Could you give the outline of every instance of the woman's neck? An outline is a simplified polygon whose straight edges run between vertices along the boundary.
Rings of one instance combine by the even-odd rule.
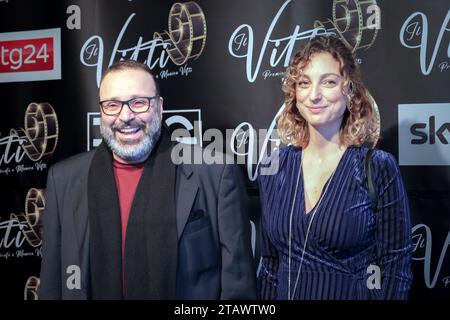
[[[310,136],[308,145],[303,149],[308,153],[318,158],[324,158],[328,155],[332,155],[343,151],[346,149],[342,144],[340,140],[339,128],[333,128],[329,127],[325,128],[319,128],[309,125],[309,132]]]

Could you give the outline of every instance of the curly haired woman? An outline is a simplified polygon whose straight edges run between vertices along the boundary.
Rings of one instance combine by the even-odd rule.
[[[259,297],[265,299],[407,299],[412,280],[411,265],[411,226],[408,200],[397,163],[391,154],[373,148],[380,132],[377,106],[362,81],[360,72],[350,49],[337,37],[317,36],[309,41],[293,58],[285,74],[282,87],[285,94],[285,108],[277,123],[280,138],[286,145],[270,156],[269,162],[277,158],[279,170],[271,175],[260,175],[261,200],[263,209],[262,226],[261,263],[258,276]]]

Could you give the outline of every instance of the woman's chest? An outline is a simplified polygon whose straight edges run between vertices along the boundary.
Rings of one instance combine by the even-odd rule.
[[[305,190],[301,173],[298,183],[288,179],[280,179],[279,184],[280,190],[284,190],[274,200],[271,215],[276,216],[276,219],[270,219],[269,234],[275,245],[285,249],[290,240],[294,248],[303,248],[306,237],[311,244],[310,248],[315,247],[339,257],[344,257],[358,253],[368,247],[374,241],[375,217],[371,209],[370,199],[364,177],[359,170],[340,170],[335,172],[334,177],[325,183],[320,199],[310,211],[306,213]]]

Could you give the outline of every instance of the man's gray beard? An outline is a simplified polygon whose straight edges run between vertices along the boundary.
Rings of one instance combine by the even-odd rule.
[[[114,131],[109,127],[105,126],[101,120],[100,130],[102,137],[112,152],[118,157],[123,160],[132,162],[140,160],[149,155],[160,138],[161,132],[161,120],[159,116],[155,116],[147,126],[144,131],[144,135],[138,143],[133,145],[121,144],[115,137]]]

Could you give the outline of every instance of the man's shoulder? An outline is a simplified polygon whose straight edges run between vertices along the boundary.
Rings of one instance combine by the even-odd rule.
[[[182,163],[179,165],[183,171],[188,174],[191,173],[201,178],[206,176],[211,177],[220,177],[226,168],[233,168],[237,165],[233,164],[229,164],[220,162],[206,163],[208,162],[200,162],[196,163]]]
[[[84,171],[88,172],[90,163],[95,152],[95,150],[90,151],[81,153],[71,156],[52,165],[50,169],[51,169],[54,175],[58,175],[69,176],[73,174],[77,175]]]
[[[227,154],[217,151],[215,151],[213,156],[206,151],[206,153],[204,148],[196,146],[190,146],[186,149],[190,149],[190,156],[182,160],[178,165],[185,174],[188,175],[192,174],[192,173],[200,179],[211,178],[213,179],[222,177],[223,173],[231,171],[234,172],[239,171],[239,166],[233,157]]]

